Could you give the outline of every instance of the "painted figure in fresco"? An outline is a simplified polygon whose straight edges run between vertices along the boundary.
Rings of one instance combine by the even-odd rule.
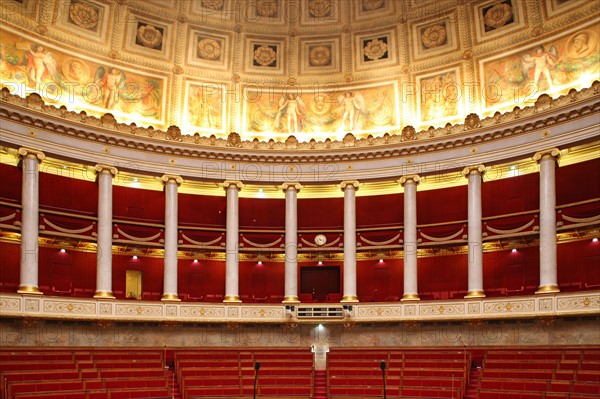
[[[281,118],[284,114],[287,118],[287,131],[290,133],[299,133],[299,119],[301,118],[305,108],[305,103],[299,95],[289,94],[281,98],[279,102],[279,107],[274,124],[276,129],[279,126]]]
[[[105,67],[100,67],[96,70],[95,80],[99,85],[101,89],[103,104],[102,104],[105,108],[110,109],[114,106],[118,99],[119,91],[123,89],[126,78],[124,73],[115,67],[110,67],[107,74]]]
[[[351,92],[347,92],[342,96],[338,96],[338,103],[343,106],[344,112],[342,116],[341,127],[342,130],[345,129],[350,132],[354,130],[358,121],[360,113],[364,113],[366,111],[363,97],[359,94],[355,95]]]
[[[550,90],[554,87],[549,68],[551,66],[555,66],[555,62],[558,57],[554,53],[546,51],[544,47],[540,45],[541,46],[536,47],[533,55],[527,55],[523,57],[523,63],[527,70],[533,66],[534,68],[533,81],[539,88],[539,82],[541,75],[545,78]]]
[[[44,53],[44,47],[33,44],[30,50],[26,53],[27,61],[27,71],[31,82],[38,84],[42,82],[43,75],[47,71],[56,81],[56,63],[51,53]]]

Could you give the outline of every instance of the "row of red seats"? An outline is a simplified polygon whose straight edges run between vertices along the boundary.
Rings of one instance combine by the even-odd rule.
[[[568,399],[583,396],[588,399],[600,397],[600,361],[597,360],[600,354],[597,349],[591,349],[575,351],[571,350],[565,351],[548,349],[541,351],[531,350],[501,351],[487,350],[478,387],[477,399]]]

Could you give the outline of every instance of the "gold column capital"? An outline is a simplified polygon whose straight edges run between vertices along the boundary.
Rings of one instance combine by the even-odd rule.
[[[45,155],[42,151],[25,147],[20,147],[18,150],[19,157],[22,158],[34,158],[38,160],[40,162],[44,160],[46,156]]]
[[[94,166],[94,170],[97,174],[110,173],[113,177],[117,175],[118,171],[119,170],[115,167],[110,165],[102,164],[97,164]]]
[[[557,148],[549,148],[551,149],[547,149],[536,152],[533,157],[533,160],[537,162],[538,164],[541,160],[548,159],[553,159],[557,161],[560,156],[560,150]]]
[[[410,174],[412,175],[407,175],[401,176],[401,177],[398,181],[399,184],[404,187],[406,183],[412,182],[416,185],[418,185],[421,179],[419,175],[417,174]]]
[[[284,182],[280,187],[281,190],[286,191],[292,188],[299,192],[302,187],[302,185],[298,182]]]
[[[486,169],[484,165],[483,164],[480,164],[476,165],[472,165],[468,166],[463,169],[462,174],[467,178],[468,178],[470,174],[477,174],[482,175],[485,173]]]
[[[184,180],[183,179],[181,176],[175,175],[165,174],[161,176],[161,181],[162,179],[163,184],[167,184],[171,182],[173,182],[177,184],[178,186],[182,184]]]
[[[355,180],[348,180],[340,182],[339,186],[342,191],[351,186],[352,188],[353,186],[355,190],[358,190],[360,186],[360,185],[359,181]]]
[[[230,187],[237,187],[238,190],[242,190],[244,186],[244,185],[241,181],[231,180],[225,180],[222,184],[223,188],[226,189]]]

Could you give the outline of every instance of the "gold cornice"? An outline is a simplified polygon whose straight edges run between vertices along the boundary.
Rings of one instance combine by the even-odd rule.
[[[95,166],[46,156],[39,172],[65,176],[75,179],[89,181],[95,172]],[[538,172],[537,162],[532,157],[486,166],[484,180],[499,180]],[[118,170],[119,178],[113,179],[113,185],[118,186],[159,191],[163,191],[163,185],[161,179],[155,175],[145,174],[140,170],[134,173]],[[600,140],[565,148],[560,153],[560,165],[566,166],[597,159],[600,151]],[[454,172],[450,172],[420,176],[419,191],[433,190],[459,186],[468,184],[468,180],[463,178],[462,169]],[[225,190],[220,189],[223,183],[186,179],[179,189],[179,193],[225,197]],[[360,190],[355,191],[357,196],[400,194],[399,180],[383,180],[360,182]],[[265,198],[284,199],[284,192],[276,185],[254,184],[245,184],[239,194],[240,198]],[[328,184],[302,184],[302,198],[342,198],[343,194],[338,185],[334,183]],[[0,147],[5,150],[0,153],[0,163],[13,166],[17,165],[19,161],[18,151],[8,147]],[[260,188],[262,193],[258,194]]]

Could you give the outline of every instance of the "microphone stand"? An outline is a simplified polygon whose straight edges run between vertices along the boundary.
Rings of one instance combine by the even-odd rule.
[[[386,388],[386,378],[385,373],[386,363],[385,361],[381,361],[380,363],[380,367],[382,372],[383,388],[383,398],[386,399],[387,399]]]
[[[256,399],[257,382],[258,376],[258,372],[260,368],[260,362],[255,362],[255,367],[254,365],[255,371],[254,387],[253,392],[253,398]]]

